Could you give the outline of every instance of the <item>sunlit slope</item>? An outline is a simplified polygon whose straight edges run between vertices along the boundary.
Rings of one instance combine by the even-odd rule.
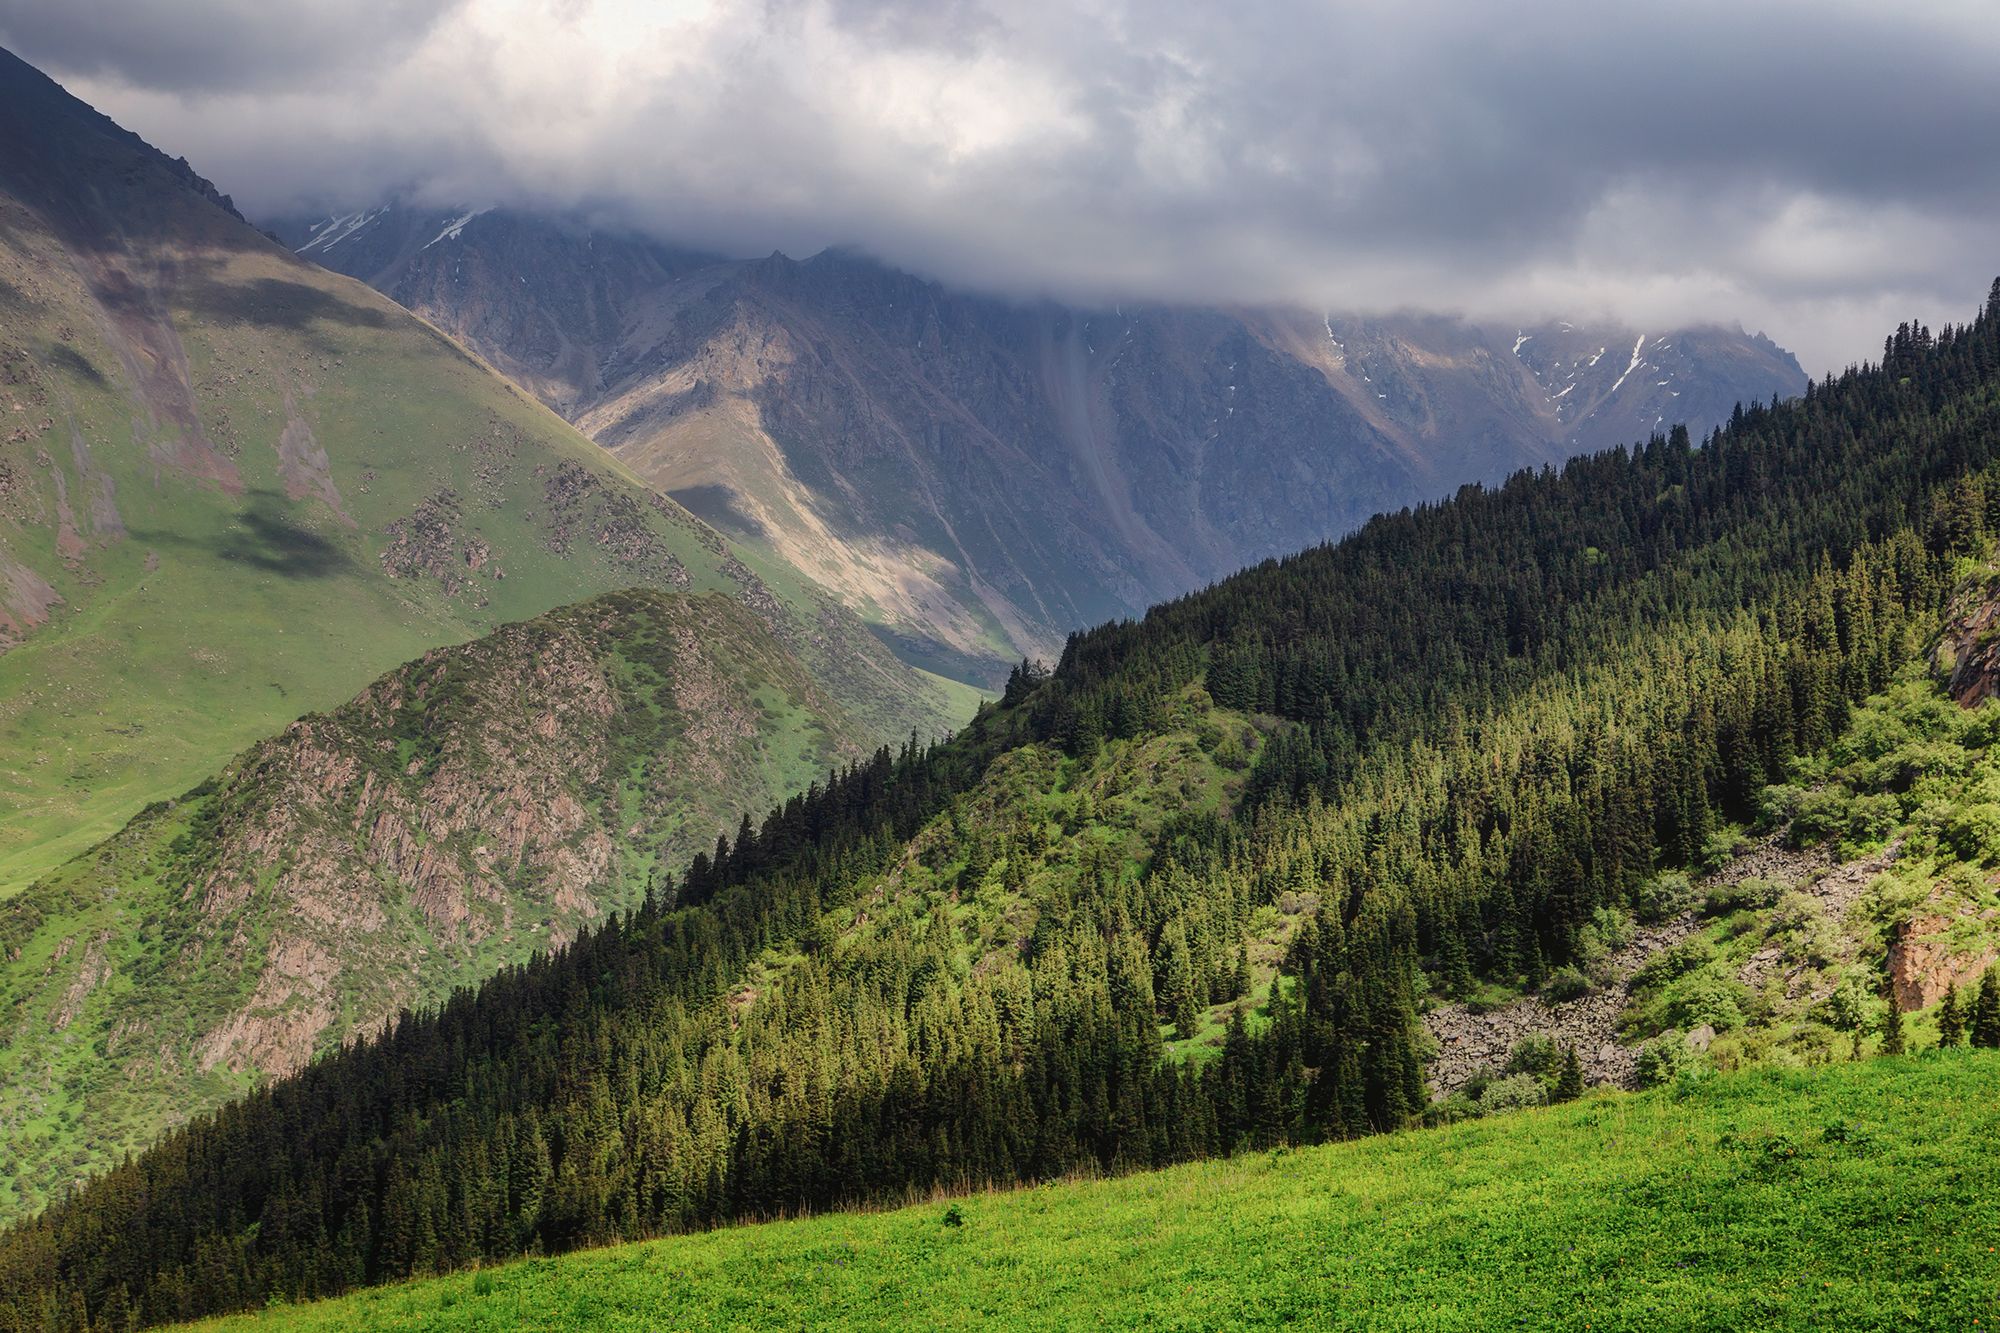
[[[687,596],[633,590],[605,595],[425,656],[378,679],[354,700],[259,742],[182,799],[151,806],[116,835],[17,894],[0,912],[0,1219],[37,1208],[171,1128],[388,1021],[401,1009],[428,1006],[614,912],[627,911],[751,810],[779,801],[867,750],[856,725],[746,606],[722,594]]]
[[[2000,1133],[2000,1058],[1966,1052],[1794,1071],[1712,1077],[1678,1094],[1614,1095],[1447,1128],[1300,1151],[1261,1153],[1125,1178],[921,1203],[898,1211],[781,1222],[525,1262],[199,1326],[216,1330],[483,1330],[824,1329],[1319,1328],[1473,1330],[1969,1329],[2000,1319],[2000,1220],[1989,1206],[2000,1179],[1991,1145]]]

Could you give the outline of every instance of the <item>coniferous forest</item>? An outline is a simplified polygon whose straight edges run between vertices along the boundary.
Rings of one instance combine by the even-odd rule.
[[[2000,283],[1967,327],[1899,329],[1877,364],[1817,383],[1798,401],[1746,408],[1706,441],[1674,433],[1375,521],[1347,540],[1252,569],[1146,616],[1074,636],[1050,672],[1024,663],[1003,697],[952,739],[881,752],[742,826],[639,910],[184,1128],[0,1238],[0,1329],[117,1329],[316,1295],[492,1260],[974,1184],[1137,1169],[1259,1146],[1359,1136],[1410,1125],[1426,1104],[1417,1006],[1490,980],[1531,988],[1573,958],[1598,909],[1628,904],[1659,868],[1693,864],[1721,824],[1751,818],[1762,789],[1838,734],[1850,705],[1882,688],[1932,631],[1964,557],[2000,531]],[[1185,1049],[1206,1008],[1259,987],[1207,1059]],[[1207,799],[1167,754],[1206,754],[1241,777],[1228,799]],[[1250,925],[1279,901],[1297,917],[1262,983]]]

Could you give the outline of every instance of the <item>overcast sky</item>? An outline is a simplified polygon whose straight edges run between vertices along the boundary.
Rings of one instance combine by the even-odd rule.
[[[1707,319],[1770,332],[1816,373],[1873,354],[1898,319],[1963,320],[2000,268],[2000,32],[1991,0],[1813,0],[1466,0],[761,0],[354,0],[306,5],[272,0],[0,0],[0,41],[169,153],[185,155],[254,217],[417,192],[429,203],[580,205],[679,242],[745,255],[853,244],[918,272],[985,289],[1071,298],[1283,302],[1348,312],[1414,306],[1505,319],[1613,315],[1642,327]]]

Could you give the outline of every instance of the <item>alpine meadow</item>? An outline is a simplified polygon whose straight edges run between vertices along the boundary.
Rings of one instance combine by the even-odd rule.
[[[173,17],[121,2],[70,15],[1,11],[0,185],[0,1332],[734,1328],[1968,1329],[2000,1319],[2000,313],[1980,136],[1941,183],[1905,109],[1926,104],[1990,128],[1990,34],[1943,11],[1899,27],[1834,0],[1754,90],[1719,50],[1765,49],[1768,19],[1700,4],[1583,33],[1543,0],[1514,16],[1283,4],[1234,26],[1182,4],[728,7],[361,0],[351,16],[195,2]]]

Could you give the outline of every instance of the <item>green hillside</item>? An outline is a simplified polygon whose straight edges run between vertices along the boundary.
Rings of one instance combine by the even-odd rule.
[[[950,724],[959,701],[896,661],[857,620],[795,579],[745,568],[713,532],[436,332],[363,285],[302,262],[240,221],[204,183],[0,51],[0,862],[1,896],[114,832],[142,807],[195,786],[237,751],[303,713],[339,704],[399,661],[622,586],[729,591],[759,611],[877,740]]]
[[[2000,1321],[2000,1157],[2000,1054],[1964,1053],[1712,1077],[1671,1094],[1614,1095],[1442,1129],[1325,1147],[1256,1153],[1129,1178],[935,1200],[891,1211],[777,1222],[509,1265],[202,1325],[231,1333],[314,1333],[318,1330],[549,1330],[1255,1328],[1490,1330],[1976,1329]]]
[[[39,880],[0,910],[0,1216],[21,1214],[178,1124],[411,1008],[425,1007],[613,913],[635,908],[660,877],[736,829],[744,810],[762,808],[867,752],[864,732],[745,607],[730,597],[633,591],[606,595],[423,657],[383,677],[339,710],[309,716],[253,748],[179,800],[154,804],[112,839]]]
[[[1147,615],[1073,637],[1052,676],[1018,671],[1001,700],[948,742],[877,755],[746,826],[633,913],[180,1129],[0,1238],[0,1327],[75,1327],[124,1309],[156,1324],[609,1242],[984,1184],[1139,1171],[1240,1152],[1404,1130],[1440,1113],[1426,1084],[1446,1055],[1424,1024],[1442,1009],[1572,1001],[1571,972],[1603,1003],[1619,996],[1587,971],[1633,921],[1658,921],[1663,884],[1701,881],[1760,823],[1769,839],[1808,808],[1784,792],[1834,774],[1863,810],[1882,795],[1836,742],[1902,707],[1891,692],[1974,602],[2000,536],[2000,292],[1967,328],[1899,330],[1883,363],[1816,386],[1797,403],[1748,409],[1700,447],[1683,432],[1377,522],[1339,544],[1259,567]],[[1889,980],[1859,954],[1827,959],[1809,978]],[[1544,1100],[1547,1082],[1494,1068],[1512,1103]],[[1944,731],[1964,751],[1989,744],[1982,718]],[[1829,1056],[1782,1036],[1772,1058]],[[1868,1053],[1878,1039],[1856,1027],[1838,1049]],[[1662,1011],[1713,997],[1680,991]]]

